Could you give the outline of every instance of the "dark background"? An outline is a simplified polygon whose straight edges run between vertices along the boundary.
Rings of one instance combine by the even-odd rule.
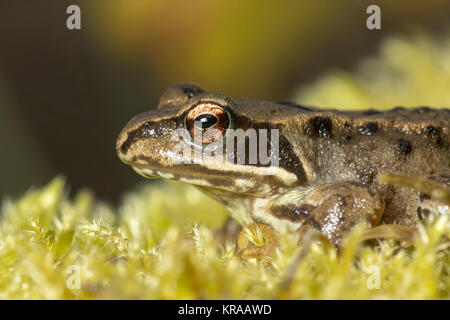
[[[276,1],[200,0],[196,1],[144,0],[88,0],[84,1],[42,0],[38,1],[0,0],[0,199],[7,195],[16,196],[33,186],[43,185],[59,173],[65,175],[72,190],[89,186],[100,198],[114,202],[130,187],[143,179],[119,161],[114,150],[115,140],[122,127],[134,115],[155,106],[162,91],[171,84],[188,81],[195,82],[207,89],[235,97],[244,96],[274,100],[289,100],[296,89],[317,79],[328,70],[340,69],[351,70],[362,57],[375,54],[381,41],[390,35],[411,33],[421,29],[436,35],[448,29],[450,18],[450,1],[370,1],[354,0]],[[66,7],[71,4],[79,4],[82,12],[82,30],[72,32],[66,28]],[[366,9],[371,3],[381,6],[382,30],[367,30],[366,25]]]

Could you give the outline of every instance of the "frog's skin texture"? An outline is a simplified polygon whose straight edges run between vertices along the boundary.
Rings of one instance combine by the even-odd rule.
[[[162,96],[158,108],[141,114],[131,119],[120,134],[117,141],[117,151],[119,158],[145,177],[161,177],[190,183],[224,204],[233,218],[243,225],[258,224],[268,225],[276,231],[286,229],[303,234],[310,229],[316,229],[338,245],[344,235],[359,222],[371,227],[382,224],[390,224],[414,227],[429,213],[448,214],[450,210],[448,204],[431,199],[429,195],[404,186],[378,183],[375,176],[380,173],[390,173],[431,179],[447,188],[450,184],[450,110],[424,107],[409,109],[398,107],[384,112],[372,110],[362,111],[339,111],[305,107],[289,102],[271,102],[248,99],[231,99],[216,93],[207,92],[194,84],[180,84],[169,88]],[[267,174],[271,168],[260,164],[239,164],[209,161],[192,164],[179,163],[173,149],[180,141],[172,141],[175,130],[185,128],[189,112],[204,105],[207,111],[216,105],[222,108],[223,123],[232,128],[279,129],[279,169]]]

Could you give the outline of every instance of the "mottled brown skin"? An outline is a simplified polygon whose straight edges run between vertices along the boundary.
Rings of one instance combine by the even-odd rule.
[[[269,225],[277,231],[287,228],[302,234],[312,228],[322,232],[334,243],[338,245],[344,235],[357,224],[362,223],[372,227],[381,224],[390,224],[414,227],[426,213],[448,214],[449,206],[413,189],[403,186],[377,183],[376,178],[379,173],[392,173],[424,178],[432,178],[445,188],[450,185],[450,110],[424,107],[409,109],[399,107],[383,112],[373,110],[363,111],[335,111],[302,106],[289,102],[271,102],[248,99],[230,99],[219,94],[206,92],[196,85],[181,84],[170,88],[163,94],[158,109],[146,112],[132,119],[123,130],[117,141],[117,151],[120,158],[141,174],[148,177],[161,177],[188,182],[196,186],[225,205],[233,218],[243,225],[254,223]],[[263,174],[268,165],[256,164],[235,165],[225,166],[220,163],[177,164],[172,150],[179,141],[172,141],[173,130],[186,128],[186,115],[189,111],[210,103],[220,105],[226,110],[233,128],[279,129],[280,160],[279,164],[280,170],[272,175]]]
[[[390,111],[369,115],[362,112],[343,112],[329,111],[296,118],[284,127],[291,129],[295,127],[303,128],[303,135],[292,136],[295,131],[286,135],[294,138],[291,141],[295,149],[300,148],[306,153],[301,163],[309,163],[316,176],[314,180],[316,184],[333,183],[348,181],[356,181],[368,186],[373,192],[377,192],[387,203],[382,219],[383,223],[399,223],[412,226],[418,222],[417,209],[418,193],[414,190],[396,186],[378,184],[375,179],[378,173],[387,172],[422,177],[434,177],[439,180],[447,182],[450,170],[450,157],[449,134],[450,110],[434,110],[426,108],[410,109],[397,108]],[[329,124],[321,132],[309,120],[318,118],[329,119]]]

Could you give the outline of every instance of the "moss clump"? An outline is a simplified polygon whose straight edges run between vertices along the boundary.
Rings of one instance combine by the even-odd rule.
[[[264,299],[271,298],[296,299],[450,299],[450,219],[446,216],[433,217],[427,225],[420,227],[418,240],[413,244],[407,245],[393,241],[382,241],[366,245],[361,244],[362,229],[356,228],[346,239],[340,252],[326,243],[312,243],[303,259],[298,264],[294,263],[299,252],[296,235],[282,233],[279,246],[270,262],[251,260],[243,262],[234,257],[235,243],[220,245],[214,235],[214,229],[222,224],[226,216],[224,209],[192,187],[180,184],[166,183],[145,185],[123,197],[123,203],[117,210],[96,200],[88,191],[79,192],[74,199],[68,199],[63,179],[57,178],[45,187],[30,191],[18,200],[4,200],[0,217],[0,299],[99,299],[104,298],[125,299]],[[367,61],[356,76],[344,73],[333,73],[308,89],[302,89],[297,97],[300,102],[328,106],[362,107],[429,104],[437,106],[450,105],[450,40],[438,42],[420,35],[412,41],[393,39],[386,42],[381,56]]]
[[[54,299],[128,298],[149,299],[265,299],[269,298],[302,299],[342,298],[371,299],[389,298],[450,299],[449,254],[450,220],[444,216],[436,218],[428,225],[421,228],[419,240],[413,246],[405,247],[395,241],[383,241],[371,246],[363,246],[359,240],[362,230],[356,229],[347,239],[341,252],[326,244],[313,243],[306,256],[294,270],[287,285],[281,286],[298,252],[296,235],[283,234],[272,261],[266,262],[251,260],[243,262],[234,257],[235,246],[232,242],[222,247],[215,239],[212,226],[219,225],[225,216],[222,208],[187,185],[162,183],[157,186],[144,186],[126,196],[121,207],[115,212],[105,204],[95,201],[89,192],[80,192],[72,201],[65,196],[63,179],[57,178],[44,188],[29,192],[17,201],[6,200],[3,204],[0,231],[0,299],[27,299],[31,298]],[[191,225],[186,217],[191,214],[203,216],[204,225]],[[185,205],[185,198],[190,198],[189,205]]]

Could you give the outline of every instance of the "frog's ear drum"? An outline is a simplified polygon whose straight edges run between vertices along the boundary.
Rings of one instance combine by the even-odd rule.
[[[210,102],[203,102],[196,105],[189,110],[186,115],[185,122],[186,129],[190,132],[192,138],[196,141],[204,144],[213,142],[221,138],[225,135],[227,129],[230,127],[231,119],[230,115],[226,109],[220,105]]]
[[[196,84],[188,83],[182,83],[170,87],[167,89],[165,91],[162,95],[159,102],[158,109],[163,108],[180,107],[190,99],[204,92],[205,91]]]

